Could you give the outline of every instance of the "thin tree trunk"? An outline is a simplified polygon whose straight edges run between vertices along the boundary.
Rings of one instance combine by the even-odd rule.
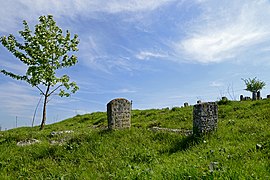
[[[48,96],[49,93],[50,85],[48,85],[46,92],[44,96],[45,96],[43,106],[43,110],[42,121],[40,126],[40,130],[44,129],[45,124],[46,120],[46,108],[48,100],[49,94]]]

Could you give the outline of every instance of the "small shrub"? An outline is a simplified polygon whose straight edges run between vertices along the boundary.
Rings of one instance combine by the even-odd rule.
[[[176,111],[180,110],[180,107],[174,107],[170,110],[172,111]]]
[[[219,105],[227,105],[231,103],[231,101],[226,98],[224,98],[220,100],[216,103]]]

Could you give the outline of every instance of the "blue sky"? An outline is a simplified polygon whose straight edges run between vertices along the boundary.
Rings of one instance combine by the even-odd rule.
[[[232,1],[200,0],[105,0],[57,0],[16,0],[10,1],[0,0],[1,5],[0,14],[0,36],[7,35],[11,33],[18,37],[18,31],[23,29],[22,21],[26,20],[33,31],[40,15],[52,14],[58,26],[65,30],[78,34],[80,39],[79,50],[76,54],[79,61],[77,65],[62,72],[67,74],[79,85],[80,90],[69,98],[60,98],[56,96],[49,102],[47,123],[53,123],[75,115],[100,111],[106,111],[106,105],[111,99],[122,97],[132,100],[134,109],[143,109],[182,106],[184,102],[195,104],[197,100],[208,101],[215,101],[226,95],[230,99],[239,99],[239,94],[250,95],[250,93],[243,90],[245,86],[241,78],[251,78],[256,77],[266,82],[266,88],[262,90],[262,97],[270,93],[270,2],[266,0],[236,0]],[[0,125],[3,129],[16,127],[16,115],[18,121],[17,126],[30,126],[35,108],[40,98],[39,91],[26,84],[0,75]],[[17,73],[23,74],[26,68],[1,45],[0,50],[0,69],[5,69]],[[35,124],[39,124],[41,120],[41,105],[37,113]]]

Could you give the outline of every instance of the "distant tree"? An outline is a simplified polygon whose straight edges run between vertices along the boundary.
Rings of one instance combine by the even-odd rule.
[[[8,37],[4,36],[0,38],[2,45],[10,51],[15,57],[28,66],[28,68],[25,75],[19,75],[5,70],[1,70],[1,73],[17,80],[22,80],[28,82],[32,87],[36,87],[44,97],[42,119],[40,129],[43,129],[46,121],[46,108],[49,97],[58,91],[58,95],[62,97],[64,96],[69,97],[70,93],[74,93],[79,89],[75,82],[70,82],[70,79],[68,75],[57,76],[56,70],[69,67],[75,65],[77,62],[77,57],[69,52],[78,50],[77,46],[79,42],[78,37],[76,33],[72,39],[70,33],[68,30],[64,36],[62,31],[56,24],[52,15],[39,17],[39,23],[35,26],[35,30],[33,33],[30,29],[27,22],[23,20],[24,30],[18,32],[24,41],[21,43],[16,40],[14,35],[10,34]]]
[[[256,78],[256,77],[252,79],[251,78],[247,79],[242,79],[244,82],[246,86],[246,89],[244,90],[252,92],[252,99],[255,100],[256,100],[257,94],[260,90],[264,88],[266,84],[265,83],[264,81],[258,80]]]

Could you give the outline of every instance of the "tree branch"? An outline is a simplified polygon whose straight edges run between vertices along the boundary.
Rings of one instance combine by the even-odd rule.
[[[50,96],[52,94],[58,89],[62,86],[64,86],[62,84],[60,85],[52,91],[51,90],[51,94],[50,92],[48,96]]]
[[[37,88],[41,93],[42,95],[46,95],[45,94],[36,84],[35,87],[37,87]]]

